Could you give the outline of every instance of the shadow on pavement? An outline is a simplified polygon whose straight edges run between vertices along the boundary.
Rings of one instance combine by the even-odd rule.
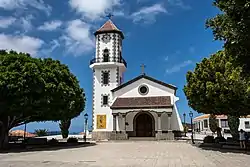
[[[0,150],[0,154],[11,153],[16,153],[29,152],[46,151],[54,151],[67,149],[78,148],[89,147],[94,146],[97,144],[95,143],[68,143],[64,142],[66,143],[61,143],[57,145],[37,145],[33,146],[25,145],[21,145],[13,147],[8,148],[10,149]]]
[[[210,151],[215,151],[223,153],[236,153],[250,155],[250,148],[246,149],[236,148],[226,148],[214,146],[204,146],[201,144],[197,145],[194,145],[197,147],[203,150]]]

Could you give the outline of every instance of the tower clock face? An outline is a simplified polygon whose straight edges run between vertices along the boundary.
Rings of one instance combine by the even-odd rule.
[[[106,34],[102,37],[103,42],[106,43],[110,42],[111,38],[110,35]]]

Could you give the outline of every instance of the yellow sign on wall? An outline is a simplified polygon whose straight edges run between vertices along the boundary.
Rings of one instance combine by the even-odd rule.
[[[106,129],[106,115],[97,115],[97,129]]]

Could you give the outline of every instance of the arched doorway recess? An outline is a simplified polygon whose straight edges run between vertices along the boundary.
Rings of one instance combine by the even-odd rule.
[[[152,114],[148,112],[142,112],[144,111],[140,112],[134,117],[134,128],[136,135],[136,137],[154,137],[155,135],[155,122],[154,118]]]

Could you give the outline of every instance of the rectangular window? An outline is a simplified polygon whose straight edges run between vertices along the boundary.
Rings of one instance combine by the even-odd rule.
[[[246,129],[250,129],[250,122],[249,121],[245,121],[245,127]]]
[[[208,128],[208,120],[204,120],[204,128]]]
[[[108,96],[103,96],[103,105],[108,105]]]
[[[228,126],[228,120],[226,119],[221,119],[221,128],[227,128]]]
[[[106,85],[109,83],[109,72],[103,72],[103,84]]]

